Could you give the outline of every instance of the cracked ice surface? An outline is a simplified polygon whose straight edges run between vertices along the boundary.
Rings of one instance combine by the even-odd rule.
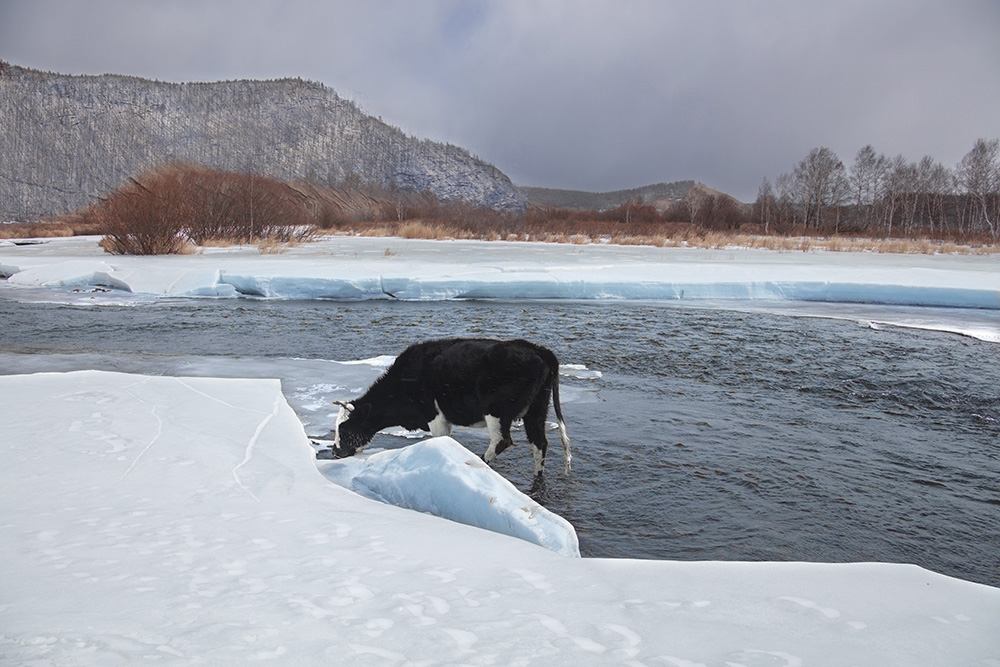
[[[996,665],[1000,659],[1000,589],[960,581],[907,565],[637,561],[569,558],[517,539],[366,499],[329,482],[319,471],[301,426],[273,380],[153,377],[88,371],[0,377],[0,452],[0,664],[187,664],[241,665],[264,661],[291,665],[348,664],[731,665]]]

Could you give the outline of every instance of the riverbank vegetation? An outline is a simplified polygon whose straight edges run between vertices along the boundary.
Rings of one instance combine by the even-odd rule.
[[[347,233],[429,239],[472,239],[586,244],[607,243],[669,247],[743,247],[790,251],[812,250],[923,253],[1000,253],[1000,140],[980,140],[953,170],[927,157],[916,163],[880,155],[869,145],[860,150],[849,170],[828,148],[815,148],[788,173],[779,176],[774,184],[764,178],[754,204],[746,204],[697,183],[679,200],[647,202],[635,197],[605,211],[533,206],[520,213],[479,208],[464,202],[440,202],[434,195],[366,185],[355,178],[335,187],[310,183],[288,183],[257,174],[228,172],[187,164],[172,164],[130,179],[125,185],[82,211],[47,222],[0,225],[0,237],[101,234],[104,249],[114,254],[160,254],[192,252],[201,245],[251,244],[267,252],[309,239],[314,234]]]

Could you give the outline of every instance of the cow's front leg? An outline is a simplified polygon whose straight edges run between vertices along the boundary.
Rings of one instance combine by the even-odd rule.
[[[511,420],[505,420],[486,414],[485,419],[489,435],[489,445],[483,457],[484,461],[489,464],[501,453],[507,448],[513,444],[510,431],[511,427]]]

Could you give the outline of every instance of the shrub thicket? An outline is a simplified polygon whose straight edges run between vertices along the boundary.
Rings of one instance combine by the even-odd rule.
[[[332,188],[311,184],[290,184],[254,174],[239,174],[186,165],[171,165],[138,177],[77,217],[75,229],[100,230],[106,251],[119,254],[161,254],[182,252],[193,244],[256,244],[265,252],[309,236],[317,229],[429,239],[468,238],[491,240],[533,240],[580,244],[602,242],[643,245],[720,247],[730,245],[804,250],[815,247],[850,249],[860,247],[835,234],[823,242],[818,239],[825,231],[774,221],[762,226],[752,218],[751,209],[722,194],[702,189],[664,207],[654,207],[637,198],[605,211],[530,206],[524,213],[500,212],[462,202],[440,202],[433,194],[397,191],[360,184],[351,187]],[[995,244],[966,236],[964,243],[984,241],[983,251],[995,250]],[[915,250],[912,245],[901,251],[935,252],[941,243]],[[876,245],[862,245],[860,249],[875,249]],[[884,244],[877,249],[893,250]]]
[[[84,217],[96,225],[104,237],[102,244],[108,252],[119,254],[167,254],[180,252],[189,243],[201,245],[212,242],[266,244],[290,242],[306,233],[313,220],[303,195],[280,181],[253,174],[238,174],[196,167],[174,165],[137,177],[85,212]]]

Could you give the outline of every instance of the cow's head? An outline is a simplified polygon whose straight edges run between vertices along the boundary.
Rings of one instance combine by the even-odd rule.
[[[339,458],[352,456],[369,443],[375,432],[367,426],[371,410],[371,403],[363,403],[358,405],[353,402],[341,401],[333,401],[340,409],[334,428],[334,454]]]

